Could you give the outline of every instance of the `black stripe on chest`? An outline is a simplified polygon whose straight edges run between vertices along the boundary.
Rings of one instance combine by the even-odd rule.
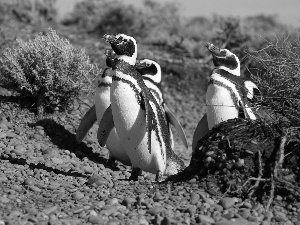
[[[143,110],[145,110],[145,104],[140,92],[139,91],[135,85],[130,81],[123,78],[117,77],[118,76],[113,76],[112,80],[115,81],[117,81],[125,83],[129,85],[135,93],[135,96],[139,105],[140,105]]]
[[[214,70],[213,73],[217,73],[218,74],[222,77],[234,84],[241,98],[246,98],[247,94],[247,90],[245,86],[245,81],[247,80],[243,78],[232,74],[222,69],[216,69],[218,70]],[[209,84],[216,84],[220,86],[224,87],[231,90],[231,87],[226,86],[226,84],[224,84],[221,82],[212,78],[211,78],[209,82]]]
[[[115,79],[119,79],[127,83],[132,86],[136,93],[138,98],[145,107],[146,113],[146,130],[148,134],[148,145],[149,151],[151,154],[151,131],[155,132],[157,139],[161,147],[161,154],[164,155],[162,145],[162,141],[164,142],[166,149],[168,155],[168,151],[172,151],[169,130],[167,124],[165,115],[161,107],[145,84],[142,75],[137,72],[135,67],[123,61],[124,60],[115,59],[113,69],[121,72],[126,75],[130,76],[137,81],[138,86],[141,88],[141,92],[138,91],[135,86],[130,81],[113,76],[113,80]],[[150,102],[156,105],[154,109],[151,107]],[[162,140],[159,134],[159,126],[161,130]],[[156,120],[154,111],[155,110],[158,118]]]

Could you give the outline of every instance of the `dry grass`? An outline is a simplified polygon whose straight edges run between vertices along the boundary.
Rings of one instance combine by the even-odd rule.
[[[252,78],[264,92],[264,98],[260,103],[263,109],[269,110],[275,113],[275,122],[283,122],[290,127],[300,127],[300,41],[299,39],[291,41],[287,38],[283,39],[277,38],[276,41],[271,42],[266,40],[267,46],[261,50],[255,53],[247,54],[251,57],[258,63],[259,69],[252,70]]]

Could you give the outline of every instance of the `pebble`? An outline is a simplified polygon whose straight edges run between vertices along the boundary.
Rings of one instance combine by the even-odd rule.
[[[136,199],[129,197],[125,197],[123,201],[122,200],[122,205],[126,206],[127,207],[128,207],[137,201],[136,200]]]
[[[84,198],[84,194],[80,192],[77,192],[77,191],[73,193],[72,196],[75,200],[79,200],[83,198]]]
[[[204,215],[200,215],[196,217],[196,222],[199,223],[208,223],[210,224],[215,223],[215,220],[212,218],[208,216]]]
[[[236,202],[238,202],[237,198],[236,198],[225,197],[224,199],[223,197],[220,201],[220,205],[225,209],[226,209],[230,208],[234,206]]]
[[[103,218],[100,216],[91,215],[90,217],[89,215],[89,219],[88,219],[90,223],[95,224],[105,224],[102,222],[104,222]]]
[[[26,178],[24,181],[24,185],[31,186],[33,186],[35,183],[34,179],[30,178]]]
[[[153,207],[151,208],[146,212],[152,215],[156,215],[162,212],[163,210],[163,208],[161,207]]]
[[[5,134],[7,133],[1,132],[0,133],[0,139],[2,139],[6,138],[7,135]]]
[[[8,199],[6,195],[2,196],[0,196],[0,202],[4,204],[11,202],[10,201],[9,197]]]
[[[41,192],[42,191],[39,187],[32,185],[28,185],[28,188],[32,191],[37,192]]]
[[[285,213],[281,212],[275,210],[274,213],[274,217],[277,222],[285,222],[289,219],[287,218]]]
[[[60,158],[54,157],[52,158],[51,159],[54,164],[63,164],[64,162],[64,160]]]
[[[200,195],[196,193],[192,192],[190,198],[191,205],[192,203],[193,205],[198,203],[200,199]]]

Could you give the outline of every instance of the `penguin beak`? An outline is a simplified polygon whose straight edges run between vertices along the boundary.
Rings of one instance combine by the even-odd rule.
[[[107,57],[114,59],[116,57],[116,53],[111,49],[106,49],[104,53]]]
[[[105,50],[104,54],[105,54],[107,58],[106,59],[106,66],[109,67],[113,67],[114,61],[116,58],[116,54],[112,49],[108,49],[106,50]]]
[[[104,40],[109,43],[112,44],[116,41],[116,36],[114,35],[105,34],[103,37],[103,41]]]
[[[206,45],[205,45],[212,54],[216,56],[220,56],[218,57],[222,56],[220,49],[220,48],[217,47],[210,43],[206,43]]]

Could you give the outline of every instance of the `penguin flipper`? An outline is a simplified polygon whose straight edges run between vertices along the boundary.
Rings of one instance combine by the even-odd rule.
[[[81,143],[83,139],[84,139],[88,132],[96,121],[97,121],[95,105],[93,105],[86,113],[83,117],[78,128],[76,132],[76,141],[79,143]]]
[[[186,135],[181,125],[176,117],[172,112],[166,105],[167,104],[164,104],[164,108],[166,113],[167,121],[174,126],[182,140],[184,145],[186,149],[188,148],[188,144],[187,142]]]
[[[249,117],[248,113],[247,112],[246,107],[244,103],[244,102],[239,100],[238,103],[238,118],[248,119]]]
[[[113,114],[112,116],[111,104],[106,110],[104,113],[99,125],[97,136],[98,141],[101,147],[104,147],[109,136],[110,132],[114,127]]]
[[[192,146],[192,150],[195,151],[195,148],[199,139],[200,139],[208,133],[209,131],[207,116],[207,114],[205,113],[199,122],[194,132],[193,137]]]

